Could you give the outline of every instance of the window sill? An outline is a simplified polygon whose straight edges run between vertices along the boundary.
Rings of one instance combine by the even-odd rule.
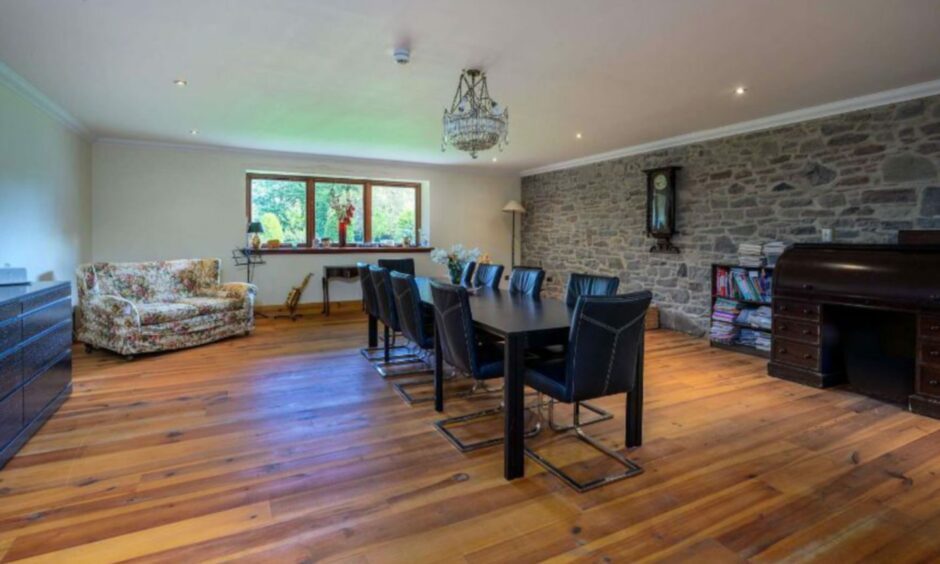
[[[332,247],[310,248],[306,247],[292,248],[261,248],[257,252],[263,255],[295,255],[318,254],[349,254],[372,253],[428,253],[433,249],[430,247],[364,247],[349,246],[345,247]]]

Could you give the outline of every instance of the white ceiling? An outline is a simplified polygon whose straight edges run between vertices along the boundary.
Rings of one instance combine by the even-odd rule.
[[[440,152],[440,120],[443,107],[451,101],[461,67],[479,66],[488,72],[491,95],[510,109],[510,145],[494,165],[495,150],[482,155],[476,166],[516,171],[940,78],[940,0],[389,0],[0,0],[0,59],[100,137],[192,143],[445,164],[468,164],[471,157],[453,150]],[[392,61],[390,49],[405,42],[413,48],[412,64],[402,67]],[[750,88],[744,97],[735,97],[731,91],[740,84]],[[189,87],[179,89],[171,83],[177,76],[189,80]]]

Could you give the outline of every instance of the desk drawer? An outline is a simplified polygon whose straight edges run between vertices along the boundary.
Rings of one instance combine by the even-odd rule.
[[[921,315],[920,320],[920,326],[919,333],[921,338],[926,339],[930,339],[940,341],[940,316]]]
[[[22,320],[23,326],[23,340],[27,339],[40,333],[59,322],[70,318],[72,313],[71,300],[67,298],[49,304],[28,314],[23,316]]]
[[[24,386],[24,415],[25,421],[32,421],[69,383],[71,379],[71,351],[65,354],[52,366]]]
[[[786,317],[811,321],[818,321],[820,318],[820,306],[817,304],[786,300],[775,300],[774,305],[774,314]]]
[[[918,390],[919,393],[935,396],[940,396],[940,368],[922,365],[920,368],[920,376]]]
[[[814,370],[819,370],[820,362],[820,352],[817,346],[784,339],[774,339],[772,350],[772,359],[777,362]]]
[[[0,398],[4,397],[14,389],[20,386],[22,382],[22,350],[20,349],[0,357]]]
[[[5,399],[0,402],[0,447],[5,445],[15,438],[22,428],[24,423],[23,414],[23,390],[19,389]]]
[[[820,328],[818,323],[799,321],[786,318],[776,318],[773,324],[773,331],[774,337],[782,337],[812,344],[819,344]]]
[[[940,367],[940,341],[933,341],[923,340],[920,344],[920,360],[922,363],[934,365]]]

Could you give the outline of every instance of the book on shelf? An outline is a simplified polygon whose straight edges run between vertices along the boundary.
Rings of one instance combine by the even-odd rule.
[[[739,267],[723,267],[716,267],[715,273],[714,288],[715,296],[749,301],[753,302],[770,303],[772,292],[772,277],[763,269],[751,269]]]

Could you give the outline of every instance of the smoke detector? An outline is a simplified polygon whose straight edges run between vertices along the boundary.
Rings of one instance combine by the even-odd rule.
[[[399,64],[402,65],[408,64],[410,60],[410,50],[406,48],[398,48],[394,50],[393,55],[394,60]]]

